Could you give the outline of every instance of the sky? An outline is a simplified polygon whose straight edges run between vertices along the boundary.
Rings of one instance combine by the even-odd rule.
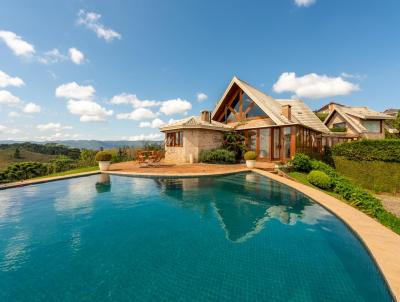
[[[212,110],[234,75],[276,98],[300,98],[314,110],[330,101],[353,105],[363,105],[379,111],[400,107],[400,0],[305,0],[201,1],[191,0],[90,1],[80,0],[58,1],[14,1],[1,1],[0,18],[0,140],[34,140],[38,141],[70,139],[131,140],[162,140],[158,127],[168,122],[199,114],[202,109]]]

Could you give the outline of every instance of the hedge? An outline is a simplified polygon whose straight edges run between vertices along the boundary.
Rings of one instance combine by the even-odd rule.
[[[387,139],[383,140],[363,140],[348,142],[340,144],[335,145],[332,149],[332,154],[335,156],[342,156],[349,160],[370,161],[375,161],[396,162],[400,162],[400,140],[396,139]]]
[[[334,159],[336,169],[341,174],[351,179],[356,183],[364,188],[377,192],[384,192],[395,193],[400,192],[400,163],[394,162],[372,161],[359,161],[349,160],[344,157],[335,156]]]
[[[199,159],[200,162],[211,163],[235,163],[236,161],[236,156],[235,152],[226,150],[224,149],[215,149],[211,150],[203,150],[200,152]]]

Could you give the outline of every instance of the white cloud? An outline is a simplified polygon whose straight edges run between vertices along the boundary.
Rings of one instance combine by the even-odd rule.
[[[7,46],[11,49],[16,56],[29,56],[35,53],[35,50],[33,45],[25,41],[19,36],[12,32],[8,31],[0,30],[0,39],[4,41]]]
[[[39,124],[35,127],[40,131],[49,131],[47,130],[56,131],[60,131],[66,129],[72,129],[72,127],[70,126],[64,126],[59,123],[55,123],[49,122],[51,123],[43,124]]]
[[[155,118],[157,115],[157,114],[150,110],[146,108],[138,108],[129,113],[125,113],[117,114],[117,119],[121,119],[138,120],[136,121],[142,120]]]
[[[366,80],[367,76],[366,74],[351,74],[344,72],[342,72],[341,74],[341,78],[342,77],[350,79],[354,79],[360,81]]]
[[[207,94],[203,93],[204,92],[200,92],[196,94],[197,100],[198,102],[202,102],[208,99],[208,98]]]
[[[69,51],[69,56],[72,61],[73,62],[78,65],[79,65],[83,63],[85,58],[83,53],[77,49],[75,48],[70,48]]]
[[[111,29],[106,27],[102,24],[99,22],[101,17],[101,15],[94,12],[87,12],[84,10],[80,10],[78,13],[78,17],[77,24],[86,26],[89,29],[95,32],[98,38],[103,38],[105,41],[110,42],[115,39],[121,39],[121,34]]]
[[[16,134],[20,132],[21,131],[17,129],[13,129],[0,124],[0,134]]]
[[[185,100],[183,100],[179,98],[175,99],[173,99],[165,101],[163,101],[161,106],[160,111],[166,115],[179,114],[186,114],[188,110],[190,110],[192,107],[191,103]]]
[[[162,103],[154,100],[140,100],[136,95],[132,94],[122,93],[111,98],[109,102],[112,104],[117,104],[115,105],[124,104],[131,104],[134,108],[149,107],[158,106]]]
[[[75,82],[69,82],[71,83],[63,84],[61,85],[56,88],[55,94],[57,97],[61,97],[71,99],[85,100],[89,100],[93,98],[95,91],[94,87],[90,85],[86,86],[83,86],[79,85]]]
[[[166,124],[159,118],[157,118],[152,121],[152,122],[141,122],[139,125],[140,128],[158,128]]]
[[[8,117],[11,118],[15,118],[20,117],[20,114],[19,113],[15,111],[12,111],[8,113]]]
[[[163,134],[161,133],[154,133],[150,134],[143,134],[132,136],[126,137],[122,137],[123,140],[138,141],[155,141],[162,140],[163,138]]]
[[[37,113],[41,112],[41,107],[38,105],[32,102],[31,102],[27,104],[26,104],[23,109],[23,112],[28,113]]]
[[[48,64],[52,64],[64,61],[67,59],[67,56],[63,55],[56,47],[55,49],[45,52],[42,56],[38,57],[38,60],[39,62],[47,65]]]
[[[25,85],[24,81],[21,78],[17,77],[12,77],[0,70],[0,87],[4,87],[11,86],[19,87]]]
[[[105,121],[107,116],[111,116],[113,113],[113,111],[100,106],[98,103],[92,101],[82,100],[78,101],[74,100],[69,100],[67,107],[71,114],[80,115],[80,122],[94,122]]]
[[[9,106],[15,106],[21,103],[21,100],[17,97],[13,95],[13,94],[6,90],[0,90],[0,105],[3,104]]]
[[[80,135],[78,134],[71,134],[58,132],[54,134],[49,136],[41,136],[37,137],[38,140],[45,141],[63,140],[68,139],[76,139],[80,137]]]
[[[295,93],[295,97],[302,98],[318,99],[342,95],[346,95],[359,90],[359,86],[345,80],[341,77],[331,77],[324,75],[320,75],[313,73],[305,75],[298,78],[294,72],[287,72],[280,75],[278,80],[273,86],[273,90],[278,93],[289,92]]]
[[[295,4],[300,7],[306,7],[310,6],[316,2],[316,0],[295,0]]]

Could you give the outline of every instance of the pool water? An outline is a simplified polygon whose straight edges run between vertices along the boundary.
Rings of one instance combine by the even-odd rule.
[[[336,217],[297,191],[257,174],[243,173],[227,176],[176,179],[168,178],[140,178],[100,175],[65,180],[0,191],[0,301],[283,301],[393,301],[382,277],[367,251],[351,231]]]

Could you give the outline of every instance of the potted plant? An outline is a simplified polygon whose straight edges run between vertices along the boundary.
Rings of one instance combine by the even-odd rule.
[[[246,166],[249,168],[254,168],[255,164],[255,161],[257,156],[255,152],[253,151],[248,151],[244,154],[244,158],[246,162]]]
[[[98,160],[100,170],[103,171],[107,171],[109,168],[112,156],[112,154],[108,151],[100,151],[96,154],[95,159],[97,162]]]

